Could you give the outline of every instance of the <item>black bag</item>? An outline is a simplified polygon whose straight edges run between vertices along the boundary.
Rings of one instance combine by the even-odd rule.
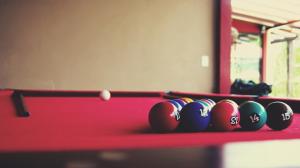
[[[240,79],[236,79],[232,85],[231,86],[231,93],[234,94],[251,95],[263,96],[267,96],[268,94],[272,92],[272,85],[268,85],[268,84],[263,82],[258,84],[252,81],[247,81]]]

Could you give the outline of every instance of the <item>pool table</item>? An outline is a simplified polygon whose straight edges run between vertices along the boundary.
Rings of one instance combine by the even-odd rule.
[[[99,98],[99,91],[70,91],[22,90],[2,89],[0,95],[0,167],[86,167],[153,167],[157,166],[164,167],[183,165],[187,167],[227,167],[228,160],[224,159],[224,155],[230,146],[242,153],[249,147],[259,153],[267,152],[264,148],[269,145],[275,152],[277,148],[292,152],[296,147],[300,148],[299,137],[300,139],[300,113],[300,99],[285,99],[239,95],[190,93],[178,92],[155,92],[111,91],[112,97],[108,102]],[[220,132],[178,133],[168,133],[162,134],[153,132],[150,128],[148,121],[148,112],[155,103],[178,97],[205,98],[210,98],[216,101],[227,98],[234,100],[240,103],[247,100],[255,100],[265,105],[273,101],[280,100],[290,104],[295,113],[293,123],[288,129],[281,131],[273,131],[265,126],[261,130],[253,132],[247,131]],[[300,163],[290,160],[293,166]],[[291,166],[286,161],[284,166]],[[241,146],[236,148],[235,144]],[[243,156],[239,154],[233,156]]]

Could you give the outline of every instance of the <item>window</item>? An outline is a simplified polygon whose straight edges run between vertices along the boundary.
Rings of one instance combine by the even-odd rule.
[[[300,97],[300,39],[295,34],[289,37],[284,36],[281,34],[275,33],[271,31],[268,35],[270,40],[267,51],[268,51],[267,60],[267,75],[266,75],[268,83],[272,84],[272,91],[271,95],[279,97]]]
[[[260,65],[262,54],[261,40],[261,36],[256,34],[244,33],[239,33],[238,37],[233,43],[231,49],[231,80],[232,82],[236,79],[251,80],[255,82],[259,82],[260,80]]]

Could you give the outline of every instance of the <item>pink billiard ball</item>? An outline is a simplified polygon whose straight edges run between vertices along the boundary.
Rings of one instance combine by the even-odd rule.
[[[161,102],[156,104],[150,109],[149,116],[148,115],[149,122],[151,127],[154,131],[163,133],[175,131],[179,124],[179,113],[177,108],[176,107],[176,106],[169,102]]]

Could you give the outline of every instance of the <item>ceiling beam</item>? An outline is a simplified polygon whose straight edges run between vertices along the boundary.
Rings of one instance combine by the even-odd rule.
[[[237,13],[233,13],[232,16],[233,19],[240,20],[253,23],[267,26],[268,27],[272,27],[277,24],[279,23],[269,20],[267,20],[263,19],[250,16],[249,16],[242,14]]]

